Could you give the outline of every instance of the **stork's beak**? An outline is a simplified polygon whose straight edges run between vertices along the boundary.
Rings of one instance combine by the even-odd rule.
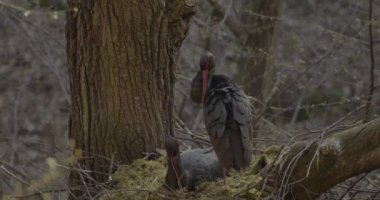
[[[202,69],[202,92],[201,101],[202,105],[204,104],[205,96],[207,87],[208,75],[208,69],[204,69],[203,71]]]

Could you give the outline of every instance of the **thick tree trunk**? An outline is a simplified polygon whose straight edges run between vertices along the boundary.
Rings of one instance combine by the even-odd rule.
[[[362,125],[344,131],[333,134],[322,141],[319,140],[312,143],[308,143],[304,142],[296,144],[283,150],[277,162],[269,173],[273,177],[268,180],[274,180],[273,185],[278,188],[277,198],[292,199],[300,200],[315,199],[332,187],[341,182],[351,177],[380,168],[380,118]]]
[[[76,147],[84,153],[77,166],[90,171],[92,181],[85,175],[79,174],[73,171],[70,178],[70,187],[86,184],[90,187],[105,180],[111,164],[110,159],[127,163],[142,156],[142,152],[154,151],[156,147],[161,146],[165,135],[174,133],[173,89],[174,81],[174,59],[187,31],[187,20],[193,13],[193,5],[186,5],[184,0],[159,1],[155,0],[115,0],[111,1],[79,0],[69,0],[67,18],[67,46],[72,98],[72,108],[70,118],[70,137],[75,140]],[[91,190],[84,194],[91,195]]]
[[[275,32],[275,27],[280,8],[281,0],[271,0],[273,1],[261,0],[254,1],[248,0],[242,0],[242,11],[241,19],[246,28],[245,35],[241,35],[242,41],[242,46],[247,49],[248,54],[244,60],[243,58],[239,69],[238,78],[239,82],[243,85],[247,94],[255,98],[259,101],[264,101],[270,87],[273,73],[273,62],[274,57],[273,52],[273,40]]]

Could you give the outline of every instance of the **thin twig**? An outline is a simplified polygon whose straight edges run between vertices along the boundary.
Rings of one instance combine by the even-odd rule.
[[[19,195],[12,195],[8,197],[13,198],[18,198],[23,199],[34,196],[39,195],[41,195],[41,193],[56,193],[69,191],[69,189],[67,188],[64,188],[60,189],[54,189],[37,192],[35,192]]]
[[[292,129],[293,129],[294,124],[295,124],[298,117],[299,111],[300,111],[304,100],[306,95],[307,90],[307,86],[306,88],[305,86],[299,98],[295,108],[294,112],[292,116],[291,123],[290,121],[289,128]]]
[[[112,155],[110,164],[108,174],[108,181],[112,181],[112,172],[114,167],[115,155],[116,154],[115,151]]]
[[[23,7],[19,6],[15,4],[8,3],[6,2],[0,1],[0,7],[4,7],[13,9],[18,11],[24,13],[25,16],[28,12],[30,12],[30,10]]]
[[[203,140],[205,139],[201,137],[196,135],[193,131],[189,129],[185,123],[180,119],[178,115],[176,115],[176,125],[181,132],[185,133],[190,136],[194,139],[197,138]],[[205,142],[208,142],[206,139]]]
[[[375,200],[376,196],[380,194],[380,190],[378,190],[378,192],[372,195],[371,200]]]
[[[364,174],[363,175],[353,182],[343,195],[339,198],[339,200],[343,200],[344,198],[350,190],[354,188],[354,186],[368,175],[368,172]]]
[[[26,185],[28,185],[30,184],[26,181],[17,176],[11,172],[5,167],[2,165],[1,164],[0,168],[5,172],[11,176],[18,181]]]
[[[369,34],[369,38],[370,58],[370,79],[369,94],[366,105],[366,109],[365,116],[363,122],[364,123],[365,123],[369,120],[371,111],[372,100],[374,91],[374,70],[375,66],[374,49],[373,43],[372,26],[373,19],[372,18],[372,5],[373,1],[371,0],[369,0],[369,14],[368,18]]]
[[[368,182],[368,183],[377,189],[380,190],[380,186],[377,185],[375,181],[368,177],[365,177],[365,178]]]

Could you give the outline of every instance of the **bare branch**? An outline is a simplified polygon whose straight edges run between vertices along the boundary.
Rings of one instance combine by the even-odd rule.
[[[380,168],[380,160],[375,158],[380,157],[380,118],[367,123],[331,135],[326,138],[320,143],[320,141],[316,141],[312,143],[300,142],[293,145],[282,152],[281,157],[275,164],[276,167],[272,169],[271,174],[275,176],[281,175],[283,178],[277,178],[273,184],[279,188],[279,193],[286,193],[285,199],[314,199],[332,187],[348,178]],[[288,181],[285,185],[281,185],[284,176]],[[292,170],[288,171],[289,165],[293,165]],[[311,165],[310,170],[304,166]],[[317,155],[315,158],[315,152]]]

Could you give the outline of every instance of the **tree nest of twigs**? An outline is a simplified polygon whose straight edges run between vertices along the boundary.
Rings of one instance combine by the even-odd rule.
[[[227,183],[225,185],[222,179],[215,182],[204,182],[198,185],[195,192],[191,192],[184,188],[180,190],[174,191],[167,189],[164,184],[167,164],[165,155],[156,160],[149,160],[139,159],[128,165],[121,165],[113,176],[113,180],[117,182],[115,189],[104,195],[101,199],[113,199],[117,200],[132,199],[136,200],[143,199],[198,199],[202,200],[217,199],[261,199],[264,191],[262,187],[262,177],[259,172],[266,166],[270,164],[279,153],[281,148],[276,146],[261,150],[261,156],[254,156],[250,166],[243,172],[238,172],[232,171],[227,179]]]

